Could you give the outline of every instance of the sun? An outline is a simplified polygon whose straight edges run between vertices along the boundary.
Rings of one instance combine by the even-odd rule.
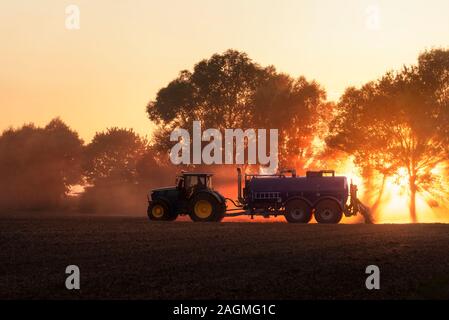
[[[386,193],[393,195],[393,193],[396,197],[390,201],[397,201],[402,204],[404,199],[401,197],[408,197],[408,191],[409,177],[407,169],[402,167],[397,170],[396,172],[386,179],[385,185],[385,189]]]
[[[386,178],[383,192],[379,204],[375,213],[375,219],[376,223],[411,223],[409,208],[410,202],[409,174],[406,167],[399,168],[390,176]],[[357,169],[352,159],[349,159],[338,168],[338,172],[346,177],[358,186],[360,199],[368,206],[372,207],[379,195],[380,187],[382,184],[382,175],[376,175],[371,187],[376,189],[371,191],[365,180]],[[426,223],[447,221],[447,215],[444,211],[445,203],[438,202],[440,206],[436,205],[435,196],[435,190],[431,193],[427,190],[419,190],[416,195],[416,208],[419,222]],[[431,170],[431,173],[441,180],[444,180],[444,169],[440,166]],[[350,218],[346,223],[352,223]],[[352,222],[357,223],[358,219]]]
[[[407,168],[399,168],[392,176],[387,178],[384,193],[377,214],[377,221],[383,223],[409,223],[411,222],[409,210],[410,199],[409,182],[409,176]],[[418,214],[418,221],[426,223],[441,221],[441,218],[437,210],[433,207],[428,194],[424,192],[417,192],[416,197],[416,210]]]

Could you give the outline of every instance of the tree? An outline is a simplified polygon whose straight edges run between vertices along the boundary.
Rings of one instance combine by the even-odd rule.
[[[18,129],[11,129],[4,131],[0,138],[0,189],[0,207],[6,209],[52,209],[59,208],[72,186],[82,182],[81,160],[83,143],[76,132],[72,130],[60,119],[56,118],[43,128],[30,124]]]
[[[365,168],[373,168],[384,175],[397,175],[400,168],[406,170],[408,176],[410,217],[413,222],[417,222],[416,203],[416,193],[431,189],[434,176],[433,169],[441,163],[447,161],[449,153],[447,121],[448,115],[449,51],[433,50],[420,55],[418,65],[404,68],[400,72],[388,73],[379,80],[367,84],[360,89],[349,88],[338,105],[339,113],[332,123],[328,142],[329,146],[343,150],[354,155],[358,165]]]
[[[193,120],[201,119],[207,127],[222,128],[229,128],[244,127],[245,118],[250,114],[251,109],[250,105],[252,94],[259,84],[265,74],[265,70],[253,62],[243,53],[229,49],[222,55],[216,54],[207,60],[203,60],[195,65],[193,73],[185,70],[181,72],[179,77],[160,90],[157,95],[156,100],[149,103],[147,109],[150,119],[158,124],[173,125],[182,127],[191,124]]]
[[[155,148],[163,152],[168,152],[173,143],[169,141],[170,134],[177,126],[191,131],[193,120],[201,120],[205,128],[215,128],[222,130],[229,128],[239,128],[245,130],[251,128],[279,129],[281,167],[290,164],[293,157],[297,162],[304,154],[304,150],[310,141],[313,134],[313,127],[317,122],[317,108],[325,98],[325,93],[316,82],[309,82],[303,77],[294,79],[287,75],[277,73],[273,66],[265,68],[253,62],[245,53],[229,50],[222,54],[215,54],[209,59],[203,60],[195,65],[193,72],[182,71],[178,77],[159,91],[155,100],[150,102],[147,107],[149,118],[157,124],[158,128],[154,136]]]
[[[145,200],[148,189],[157,185],[164,177],[164,169],[157,157],[157,153],[152,150],[147,141],[130,129],[110,128],[103,132],[96,133],[91,143],[85,147],[84,172],[88,184],[80,200],[82,211],[111,213],[116,212],[144,212],[147,204]]]
[[[137,183],[137,164],[146,152],[148,147],[148,142],[135,133],[132,129],[122,129],[114,127],[102,132],[96,133],[91,143],[86,146],[85,154],[84,171],[88,182],[95,185],[107,181],[113,181],[119,183]]]
[[[251,103],[252,95],[266,74],[265,70],[251,60],[246,54],[233,50],[229,50],[222,54],[215,54],[209,59],[202,60],[194,66],[193,73],[185,70],[180,73],[179,77],[172,81],[158,92],[156,99],[148,104],[147,109],[150,120],[154,121],[158,126],[153,138],[156,149],[167,154],[173,143],[169,141],[170,134],[177,126],[191,131],[193,121],[200,120],[205,128],[215,128],[221,130],[228,128],[252,128],[251,116],[253,107]]]
[[[148,189],[174,183],[174,174],[176,170],[173,165],[169,164],[167,160],[160,156],[157,150],[156,151],[151,145],[142,156],[136,164],[137,179],[137,183],[142,187]]]
[[[312,141],[319,132],[319,126],[325,115],[325,109],[330,106],[324,102],[325,98],[325,92],[315,81],[309,82],[303,77],[295,79],[285,74],[277,74],[273,68],[270,73],[255,92],[253,100],[253,104],[254,108],[252,112],[253,123],[254,127],[261,128],[275,128],[279,130],[279,160],[281,167],[291,166],[297,168],[303,169],[312,152]]]

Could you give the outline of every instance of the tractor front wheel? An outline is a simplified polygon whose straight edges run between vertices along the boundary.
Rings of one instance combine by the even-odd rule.
[[[320,201],[316,206],[315,211],[315,218],[318,223],[329,224],[338,224],[342,218],[342,211],[340,207],[337,202],[329,199],[325,199]]]
[[[217,200],[212,194],[204,193],[200,193],[194,197],[190,203],[189,215],[193,221],[198,222],[217,222],[221,221],[224,216],[225,212],[225,208],[224,204]]]
[[[165,202],[161,201],[153,201],[149,206],[147,211],[149,219],[155,221],[172,221],[176,219],[177,215],[172,213],[169,207]]]

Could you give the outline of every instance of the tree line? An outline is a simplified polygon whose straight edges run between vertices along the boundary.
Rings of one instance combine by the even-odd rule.
[[[7,212],[13,210],[58,210],[77,209],[85,212],[126,213],[144,210],[147,189],[164,182],[164,171],[166,167],[153,151],[148,141],[137,134],[131,129],[112,128],[96,133],[90,144],[84,144],[77,133],[66,125],[63,121],[57,118],[53,120],[44,127],[38,127],[30,123],[17,129],[7,129],[0,137],[0,211]],[[77,195],[72,191],[75,186],[84,187],[84,191]]]
[[[420,54],[417,64],[404,67],[397,71],[389,71],[385,75],[358,88],[349,87],[338,101],[327,101],[325,89],[317,82],[279,72],[272,66],[262,66],[252,60],[243,52],[229,50],[198,62],[191,71],[184,70],[173,80],[159,90],[155,98],[149,102],[146,109],[149,119],[156,124],[156,129],[150,142],[128,129],[113,128],[97,133],[89,144],[84,144],[79,135],[57,118],[42,128],[31,125],[6,130],[0,137],[0,208],[33,209],[61,206],[73,185],[85,185],[85,190],[79,198],[80,208],[87,211],[108,211],[126,207],[124,199],[131,199],[130,207],[139,194],[142,198],[150,186],[170,183],[174,176],[174,170],[168,163],[168,153],[174,142],[169,141],[170,134],[177,126],[191,131],[193,121],[201,120],[204,127],[222,130],[226,128],[262,128],[279,130],[279,152],[280,168],[294,167],[300,172],[309,169],[323,169],[323,165],[336,166],[339,161],[352,157],[363,176],[367,189],[381,197],[386,185],[373,183],[398,175],[398,170],[404,170],[408,179],[410,217],[412,221],[417,221],[416,194],[424,192],[444,202],[444,184],[447,179],[447,162],[449,154],[449,50],[433,49]],[[446,168],[441,179],[442,172],[434,170],[440,166]]]

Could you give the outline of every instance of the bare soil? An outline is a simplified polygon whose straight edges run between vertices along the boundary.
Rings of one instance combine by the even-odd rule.
[[[305,299],[449,299],[449,224],[385,225],[343,224],[337,225],[295,225],[283,223],[195,223],[182,221],[163,223],[150,222],[145,218],[113,217],[21,217],[0,219],[0,299]],[[65,289],[65,267],[76,264],[81,270],[81,291]],[[377,265],[381,272],[381,290],[367,290],[365,286],[365,270],[368,265]]]

